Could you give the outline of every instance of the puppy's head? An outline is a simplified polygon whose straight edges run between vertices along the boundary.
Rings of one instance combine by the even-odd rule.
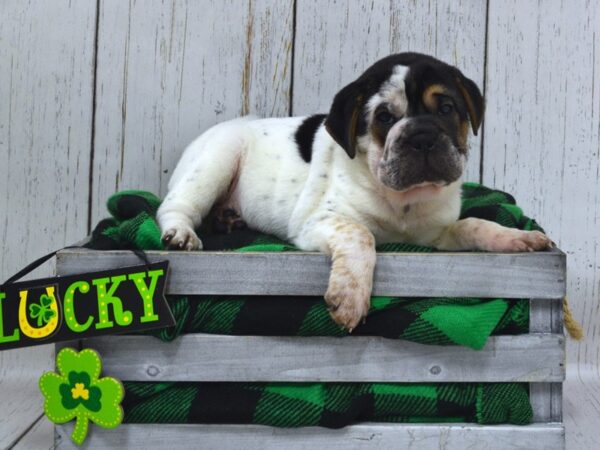
[[[327,130],[337,143],[354,159],[357,152],[365,152],[371,171],[377,180],[386,187],[395,191],[405,192],[425,187],[434,192],[460,179],[466,162],[469,121],[474,134],[478,132],[484,108],[482,95],[474,82],[467,78],[456,68],[429,56],[413,53],[402,53],[387,57],[375,63],[356,80],[344,88],[336,95],[325,123]]]

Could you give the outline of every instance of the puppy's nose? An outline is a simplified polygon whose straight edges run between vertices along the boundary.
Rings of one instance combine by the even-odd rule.
[[[434,146],[438,136],[436,133],[429,131],[420,131],[411,135],[407,140],[407,145],[415,149],[422,151],[428,151],[432,150]]]

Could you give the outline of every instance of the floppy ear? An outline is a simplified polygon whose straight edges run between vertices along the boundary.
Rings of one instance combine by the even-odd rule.
[[[325,127],[334,140],[343,148],[351,159],[355,157],[356,153],[356,144],[358,129],[358,123],[362,109],[364,100],[360,89],[357,83],[353,82],[345,87],[337,93],[325,122]]]
[[[482,121],[484,109],[484,101],[481,92],[475,83],[471,80],[465,77],[462,73],[458,72],[457,80],[457,84],[460,91],[466,104],[472,128],[474,135],[477,135],[477,133]]]

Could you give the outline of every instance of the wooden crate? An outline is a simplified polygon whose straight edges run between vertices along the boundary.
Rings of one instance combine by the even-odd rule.
[[[105,373],[126,380],[149,381],[268,381],[473,382],[529,382],[535,423],[526,426],[461,424],[395,424],[363,423],[336,430],[315,427],[286,429],[255,425],[123,425],[116,430],[92,429],[85,445],[90,448],[126,448],[147,450],[151,448],[262,449],[433,449],[562,449],[565,444],[562,416],[562,383],[565,373],[565,340],[562,329],[562,298],[565,293],[566,255],[557,249],[549,252],[510,254],[476,253],[387,253],[378,255],[374,284],[374,295],[530,298],[530,334],[514,336],[493,336],[481,351],[455,346],[432,346],[375,337],[353,337],[349,338],[232,336],[196,334],[182,336],[173,343],[164,343],[147,336],[113,336],[86,340],[85,345],[97,349],[103,357]],[[171,273],[167,294],[276,295],[321,295],[325,292],[330,262],[325,255],[314,253],[150,252],[150,260],[170,259]],[[62,275],[139,264],[139,258],[127,251],[95,252],[78,248],[59,252],[56,271]],[[57,448],[74,448],[69,438],[72,425],[56,426]]]

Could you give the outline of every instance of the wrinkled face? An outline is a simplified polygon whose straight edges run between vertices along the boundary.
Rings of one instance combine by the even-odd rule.
[[[378,180],[387,187],[399,191],[406,190],[414,186],[430,183],[440,186],[448,185],[461,177],[465,165],[467,152],[466,143],[467,118],[466,109],[460,93],[451,86],[444,85],[442,80],[433,79],[424,86],[417,86],[416,73],[406,66],[396,65],[393,69],[392,75],[368,101],[364,112],[368,137],[362,140],[368,152],[370,168]]]
[[[479,125],[483,108],[483,100],[476,85],[461,74],[459,70],[428,56],[416,54],[400,54],[391,56],[376,63],[355,81],[338,93],[326,122],[327,130],[352,158],[358,152],[365,153],[371,171],[378,182],[390,189],[401,192],[427,187],[440,188],[460,179],[466,163],[469,120],[475,133]]]

